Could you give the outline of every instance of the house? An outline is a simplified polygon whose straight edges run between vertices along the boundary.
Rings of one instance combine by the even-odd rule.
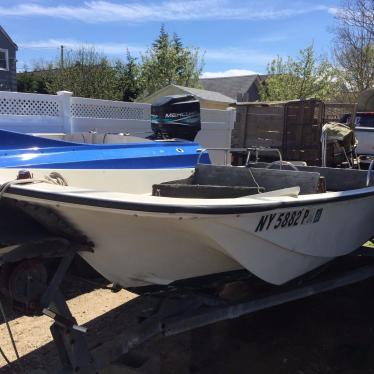
[[[155,101],[159,98],[163,96],[176,95],[186,95],[186,94],[195,96],[200,102],[201,108],[210,109],[217,109],[224,110],[231,106],[235,104],[236,100],[232,98],[217,92],[194,88],[187,87],[171,84],[167,86],[146,97],[137,99],[138,102],[147,103],[151,103]]]
[[[0,25],[0,91],[17,91],[16,66],[16,51],[19,50],[17,46],[4,29]]]
[[[259,93],[261,85],[266,76],[254,75],[248,75],[246,76],[223,77],[215,78],[201,78],[199,81],[200,85],[206,90],[217,92],[231,98],[236,101],[241,102],[250,102],[257,101],[261,98]]]

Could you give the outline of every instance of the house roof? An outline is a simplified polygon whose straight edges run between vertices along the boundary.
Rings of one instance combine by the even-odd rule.
[[[248,75],[246,76],[225,77],[215,78],[202,78],[198,81],[203,87],[206,90],[218,92],[235,100],[237,99],[237,94],[239,93],[243,94],[249,90],[249,88],[261,77],[258,75]]]
[[[148,100],[154,97],[161,95],[165,92],[167,92],[170,87],[174,87],[183,92],[189,94],[194,95],[198,99],[207,101],[225,103],[232,104],[236,102],[236,100],[217,92],[210,91],[202,89],[187,87],[172,84],[163,88],[148,96],[143,98],[139,98],[137,101]]]
[[[231,104],[236,102],[236,100],[231,98],[218,92],[202,89],[193,88],[176,85],[174,85],[178,88],[184,91],[193,95],[198,98],[208,101],[220,102],[227,103]]]
[[[14,46],[16,50],[18,50],[18,46],[17,45],[11,38],[1,25],[0,26],[0,33],[2,33],[9,41]]]

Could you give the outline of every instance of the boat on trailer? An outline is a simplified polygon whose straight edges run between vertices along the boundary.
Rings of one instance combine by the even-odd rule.
[[[43,170],[34,171],[33,179],[11,181],[17,179],[17,171],[13,169],[0,169],[1,198],[29,216],[57,235],[66,236],[66,232],[61,232],[61,225],[54,225],[49,217],[54,216],[85,236],[93,245],[93,250],[79,253],[89,264],[109,280],[125,288],[170,284],[176,281],[241,269],[245,269],[268,283],[280,285],[309,272],[330,261],[353,251],[373,236],[372,220],[374,216],[374,188],[366,171],[311,167],[300,167],[296,170],[279,170],[263,167],[246,167],[217,166],[200,164],[187,179],[177,174],[163,178],[142,180],[135,189],[131,179],[124,181],[119,173],[112,173],[103,183],[103,176],[111,171],[60,171],[69,185],[56,184],[44,179]],[[105,183],[116,187],[105,189]]]
[[[202,150],[201,146],[193,141],[201,128],[199,103],[192,95],[163,97],[160,102],[152,104],[152,118],[151,125],[153,134],[146,139],[125,134],[98,134],[94,132],[74,134],[24,134],[0,129],[0,168],[87,169],[145,169],[171,169],[192,168],[196,165],[197,161],[210,163],[208,153]]]
[[[85,185],[110,191],[121,191],[121,184],[128,184],[128,192],[135,193],[147,193],[149,184],[158,183],[178,177],[183,178],[190,176],[197,162],[210,163],[209,154],[193,141],[201,127],[199,102],[190,96],[165,97],[161,104],[152,106],[152,110],[159,115],[153,115],[151,124],[153,133],[152,139],[147,139],[131,136],[127,134],[99,134],[95,132],[75,134],[24,134],[0,129],[0,168],[26,169],[42,178],[49,175],[53,171],[54,175],[64,175],[72,185],[80,185],[81,181],[80,175],[84,175]],[[165,125],[163,120],[168,117]],[[61,178],[56,179],[62,182]]]

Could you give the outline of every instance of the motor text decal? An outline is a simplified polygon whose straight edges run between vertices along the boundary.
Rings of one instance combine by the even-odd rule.
[[[317,223],[320,219],[324,208],[312,209],[308,209],[304,208],[302,209],[296,210],[280,213],[274,213],[261,216],[261,217],[254,232],[260,232],[265,230],[273,229],[275,230],[284,228],[304,225]]]

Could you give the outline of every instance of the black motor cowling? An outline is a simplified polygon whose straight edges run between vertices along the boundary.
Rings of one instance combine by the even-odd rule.
[[[174,95],[172,96],[164,96],[152,103],[151,110],[151,124],[154,135],[151,137],[154,139],[163,139],[178,138],[193,141],[201,128],[200,111],[200,102],[191,95]]]

